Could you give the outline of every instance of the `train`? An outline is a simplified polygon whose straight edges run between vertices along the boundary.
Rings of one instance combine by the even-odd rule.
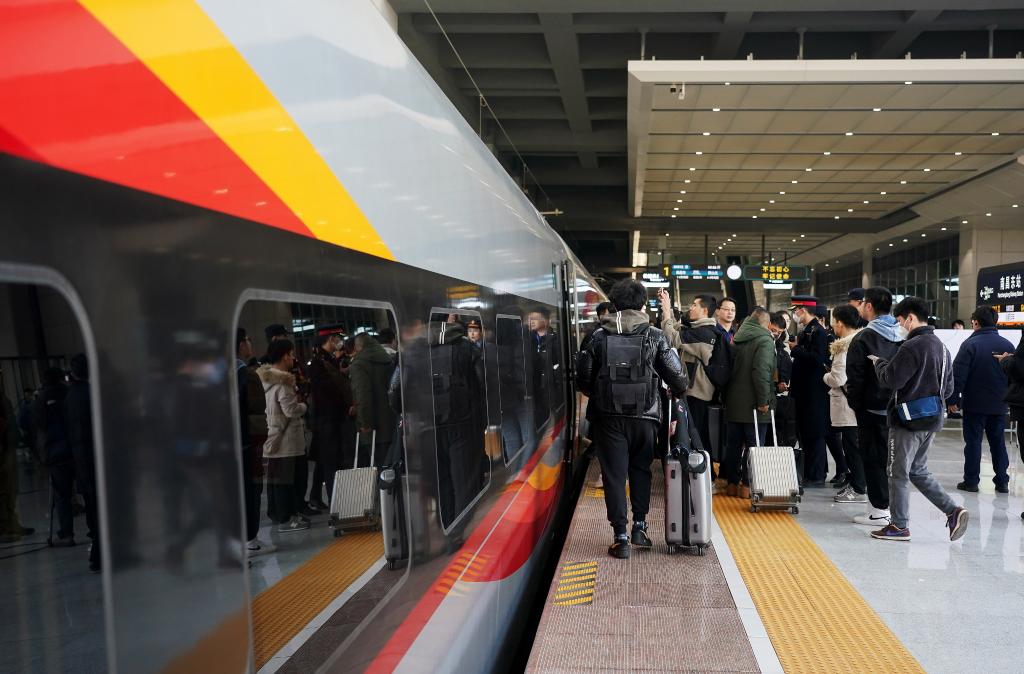
[[[351,671],[498,672],[509,666],[556,534],[555,526],[581,476],[585,398],[573,387],[573,357],[604,296],[598,285],[368,0],[280,2],[51,0],[0,6],[0,283],[47,287],[62,297],[79,327],[90,366],[100,519],[103,668],[112,672]],[[283,615],[306,611],[299,592],[262,605],[246,560],[223,551],[244,540],[239,422],[234,335],[240,326],[257,333],[272,317],[300,337],[325,322],[354,321],[370,332],[390,326],[397,335],[402,397],[399,486],[402,527],[342,536],[327,544],[351,561],[347,546],[366,540],[375,557],[347,594],[325,589],[315,612],[325,629],[308,636],[319,660],[288,661],[301,645],[299,633],[274,634]],[[483,326],[481,422],[470,442],[485,457],[464,485],[440,476],[439,375],[430,347],[444,326],[476,319]],[[376,557],[383,536],[400,538],[405,556],[386,565]],[[530,318],[548,324],[544,345]]]

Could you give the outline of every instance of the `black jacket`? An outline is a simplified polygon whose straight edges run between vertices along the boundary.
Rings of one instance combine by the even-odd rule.
[[[951,359],[943,344],[934,334],[935,327],[925,326],[913,330],[890,361],[880,359],[873,364],[879,383],[893,393],[887,407],[890,425],[896,423],[895,407],[897,403],[935,396],[939,396],[943,401],[953,394],[954,384]],[[943,424],[943,415],[939,414],[933,428],[921,430],[939,431]]]
[[[899,349],[900,342],[882,335],[875,326],[870,325],[857,333],[850,343],[847,356],[847,398],[851,407],[860,418],[871,410],[882,411],[887,409],[890,391],[880,386],[874,367],[868,356],[872,354],[884,360],[891,360]],[[895,326],[884,327],[878,326],[892,337],[896,337]]]
[[[624,310],[605,317],[601,322],[601,328],[596,331],[587,350],[580,353],[578,383],[582,392],[589,397],[587,416],[591,418],[609,416],[628,416],[614,413],[611,401],[602,399],[597,382],[599,373],[605,361],[606,340],[609,334],[636,335],[644,334],[643,355],[648,369],[652,370],[665,382],[676,397],[685,396],[688,385],[686,372],[675,350],[671,348],[662,331],[650,326],[645,313],[635,310]],[[631,417],[651,420],[661,423],[662,413],[659,396],[654,396],[655,400],[645,413]]]
[[[775,339],[776,363],[776,367],[778,376],[776,384],[783,383],[787,385],[791,384],[793,368],[793,360],[786,347],[786,336],[784,332],[779,338]]]

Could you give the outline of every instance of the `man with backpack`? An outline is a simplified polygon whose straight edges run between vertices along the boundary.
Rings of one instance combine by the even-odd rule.
[[[671,347],[679,349],[682,361],[686,367],[690,387],[686,394],[692,422],[696,427],[704,447],[714,455],[715,446],[710,439],[708,416],[708,409],[717,392],[723,391],[730,378],[731,368],[728,342],[716,328],[717,323],[714,316],[717,308],[717,301],[713,296],[704,294],[695,296],[690,306],[686,317],[678,321],[673,317],[668,293],[663,290],[657,294],[666,318],[662,324],[662,330]]]
[[[578,383],[582,392],[589,397],[587,415],[593,425],[593,435],[604,478],[605,499],[609,520],[614,530],[614,540],[608,551],[611,556],[621,559],[629,558],[631,544],[648,550],[653,545],[647,534],[646,516],[649,508],[651,489],[651,464],[662,414],[659,390],[662,379],[677,398],[683,396],[687,389],[687,375],[678,356],[660,329],[650,326],[647,316],[642,310],[646,302],[646,288],[635,279],[624,279],[613,286],[608,297],[619,311],[603,318],[586,351],[580,353]],[[630,498],[633,514],[632,536],[627,535],[627,516],[625,486],[628,475],[630,486]]]

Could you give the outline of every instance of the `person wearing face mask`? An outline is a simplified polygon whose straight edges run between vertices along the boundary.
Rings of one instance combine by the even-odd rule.
[[[879,385],[870,357],[875,356],[888,360],[894,356],[902,340],[896,319],[889,314],[892,304],[892,295],[885,287],[872,287],[865,290],[865,298],[859,309],[862,318],[869,324],[852,339],[848,348],[846,364],[847,382],[847,399],[856,416],[859,456],[863,465],[868,501],[867,511],[852,518],[856,524],[875,526],[887,524],[890,519],[888,478],[886,472],[888,452],[887,448],[888,424],[886,414],[889,392]]]
[[[892,392],[887,408],[889,426],[888,445],[889,451],[888,464],[891,522],[882,528],[871,532],[872,537],[880,540],[909,541],[911,536],[909,525],[909,501],[911,484],[946,515],[946,524],[951,542],[962,538],[967,528],[970,513],[962,507],[958,506],[928,470],[927,457],[935,433],[941,430],[944,423],[943,402],[953,394],[954,380],[949,352],[934,333],[935,328],[927,324],[928,306],[921,298],[907,297],[896,306],[893,313],[907,337],[890,361],[875,356],[871,358],[879,383]]]
[[[791,391],[796,402],[798,435],[805,455],[804,487],[809,488],[824,488],[827,475],[827,463],[825,439],[828,423],[828,389],[821,377],[828,370],[828,339],[825,329],[818,320],[817,313],[823,308],[815,296],[794,296],[791,310],[802,329],[796,340],[790,342],[792,358],[794,362]]]

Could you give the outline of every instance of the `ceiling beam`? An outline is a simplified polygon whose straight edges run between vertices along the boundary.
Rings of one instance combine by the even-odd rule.
[[[714,39],[711,58],[720,60],[737,58],[737,53],[746,33],[746,29],[753,15],[753,11],[732,11],[726,13],[722,27]]]
[[[907,48],[918,38],[925,29],[937,19],[942,12],[941,10],[920,10],[912,13],[901,28],[879,40],[873,55],[874,58],[888,59],[902,57]]]
[[[545,13],[538,16],[551,63],[561,96],[562,103],[573,135],[590,134],[592,129],[588,108],[581,65],[578,38],[573,30],[572,15],[563,13],[555,14]],[[578,158],[584,169],[596,169],[598,165],[596,153],[592,151],[581,151]]]

